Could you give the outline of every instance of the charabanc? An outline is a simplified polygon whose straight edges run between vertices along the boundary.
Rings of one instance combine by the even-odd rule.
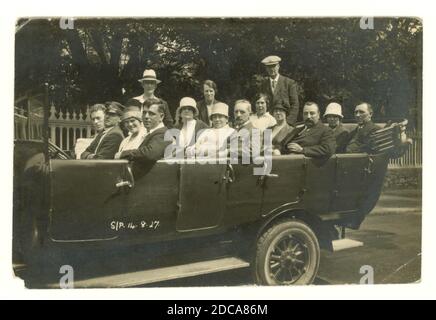
[[[159,160],[141,177],[133,176],[131,163],[125,160],[74,160],[47,141],[15,141],[14,168],[14,250],[30,268],[39,266],[48,252],[55,249],[67,252],[72,248],[99,250],[103,247],[120,246],[140,246],[148,248],[164,243],[169,245],[195,239],[197,244],[208,243],[212,251],[223,243],[229,244],[229,250],[202,266],[203,273],[231,269],[230,265],[251,267],[257,284],[265,285],[311,284],[315,279],[320,261],[320,249],[333,250],[335,243],[343,238],[345,228],[357,229],[376,204],[381,192],[388,165],[389,159],[402,156],[409,142],[405,136],[405,122],[392,124],[372,134],[372,153],[336,154],[327,159],[316,159],[298,155],[272,156],[272,169],[263,175],[253,175],[254,164],[233,164],[229,163],[209,164],[184,161]],[[123,282],[123,286],[156,282],[156,276],[137,277],[132,283]],[[179,267],[180,276],[175,270],[167,279],[196,274],[182,271],[186,269]],[[89,284],[83,286],[104,286],[104,282]]]

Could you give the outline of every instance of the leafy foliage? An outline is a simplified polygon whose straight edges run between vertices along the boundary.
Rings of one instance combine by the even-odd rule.
[[[419,20],[410,18],[375,18],[374,29],[362,30],[359,25],[360,18],[325,18],[265,19],[261,18],[239,19],[235,18],[217,19],[175,19],[149,18],[145,19],[80,19],[74,21],[74,30],[62,30],[57,19],[32,19],[16,33],[16,97],[30,89],[37,90],[48,82],[50,99],[59,108],[70,111],[85,108],[87,104],[111,100],[124,102],[129,98],[142,92],[138,80],[145,68],[154,68],[162,81],[157,94],[168,101],[173,112],[182,96],[192,96],[198,99],[202,98],[201,84],[204,79],[211,79],[217,82],[219,90],[217,98],[232,104],[235,99],[250,98],[254,90],[253,75],[265,74],[259,60],[273,53],[282,57],[281,73],[298,81],[301,101],[317,101],[323,109],[328,102],[335,101],[343,104],[346,118],[351,118],[355,104],[359,101],[367,101],[373,104],[378,118],[396,118],[407,117],[420,120],[421,103],[422,41],[422,25]]]

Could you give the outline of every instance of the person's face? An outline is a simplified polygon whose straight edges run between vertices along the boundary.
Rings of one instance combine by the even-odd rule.
[[[194,109],[190,107],[183,107],[182,109],[181,107],[180,114],[181,118],[186,121],[194,119]]]
[[[240,104],[236,104],[234,110],[235,120],[237,124],[243,124],[249,120],[250,112],[249,114],[248,106],[244,103],[238,103]]]
[[[223,127],[228,123],[228,119],[226,116],[219,114],[215,114],[211,116],[212,126],[214,128],[218,129]]]
[[[339,125],[340,121],[340,117],[336,115],[327,115],[326,118],[328,124],[330,128],[335,128]]]
[[[286,114],[284,110],[282,109],[277,108],[273,110],[273,115],[277,122],[279,123],[283,122],[286,118]]]
[[[123,122],[125,126],[131,134],[137,134],[139,131],[141,127],[141,123],[138,119],[134,118],[130,118],[128,119],[127,119]]]
[[[275,78],[278,74],[280,66],[281,65],[278,64],[274,65],[269,65],[265,66],[267,73],[268,74],[270,78]]]
[[[215,94],[215,90],[211,87],[207,85],[204,85],[203,87],[203,91],[204,97],[207,102],[211,102],[214,101]]]
[[[96,111],[91,113],[91,120],[96,131],[99,132],[103,130],[105,126],[105,120],[104,122],[105,114],[102,110],[98,110]]]
[[[372,114],[370,113],[366,104],[361,104],[357,106],[356,106],[354,114],[355,116],[356,122],[359,124],[363,124],[371,120]]]
[[[142,86],[145,92],[150,95],[154,94],[154,92],[157,86],[156,82],[152,81],[142,81]]]
[[[318,123],[320,116],[319,111],[316,105],[305,105],[303,109],[303,119],[307,127],[311,127]]]
[[[267,110],[267,104],[265,100],[266,99],[262,97],[256,101],[256,112],[259,116],[265,114]]]
[[[112,127],[116,125],[120,122],[120,116],[116,113],[110,111],[105,113],[104,123],[105,127]]]
[[[144,106],[143,113],[142,118],[143,116],[143,121],[144,127],[148,129],[149,130],[153,129],[159,125],[162,121],[164,116],[163,114],[159,112],[159,108],[158,105],[152,105],[149,107]]]

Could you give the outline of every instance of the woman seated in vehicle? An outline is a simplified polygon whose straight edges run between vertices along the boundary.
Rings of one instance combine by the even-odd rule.
[[[186,149],[186,155],[191,158],[196,156],[197,157],[220,158],[227,157],[228,153],[228,145],[231,138],[235,136],[236,131],[228,125],[229,119],[229,106],[224,103],[216,103],[212,109],[210,119],[212,123],[212,128],[206,129],[199,137],[196,143]]]
[[[273,126],[268,128],[272,131],[272,142],[273,154],[279,154],[279,152],[275,152],[280,150],[282,141],[294,128],[288,124],[286,120],[289,113],[289,108],[282,102],[284,101],[279,101],[273,106],[272,111],[274,117],[277,123]]]
[[[194,145],[196,140],[197,134],[202,130],[208,129],[210,127],[201,120],[198,119],[199,113],[196,102],[193,98],[187,97],[183,97],[180,101],[178,109],[176,111],[176,121],[175,128],[180,130],[177,138],[175,143],[177,143],[178,147],[185,149],[190,146]]]
[[[254,104],[255,105],[256,113],[251,115],[250,120],[254,127],[259,129],[262,133],[266,128],[276,125],[276,120],[268,111],[270,101],[267,95],[262,93],[258,93],[255,97]]]
[[[122,151],[129,150],[133,150],[138,148],[144,140],[147,133],[146,129],[143,124],[142,119],[142,114],[140,111],[132,110],[127,110],[123,115],[121,119],[123,126],[129,130],[129,134],[121,143],[118,151],[113,158],[119,159]]]

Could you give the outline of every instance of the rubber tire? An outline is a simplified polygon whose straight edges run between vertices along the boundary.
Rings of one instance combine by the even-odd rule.
[[[260,285],[281,285],[281,283],[277,283],[268,278],[266,274],[267,253],[270,246],[275,241],[277,237],[280,237],[289,232],[299,237],[300,241],[303,240],[308,249],[308,257],[309,261],[307,271],[292,285],[310,285],[315,279],[318,271],[320,259],[320,250],[318,240],[315,234],[307,224],[301,221],[293,219],[286,219],[277,222],[269,228],[258,238],[255,259],[253,269],[255,280],[256,283]]]

